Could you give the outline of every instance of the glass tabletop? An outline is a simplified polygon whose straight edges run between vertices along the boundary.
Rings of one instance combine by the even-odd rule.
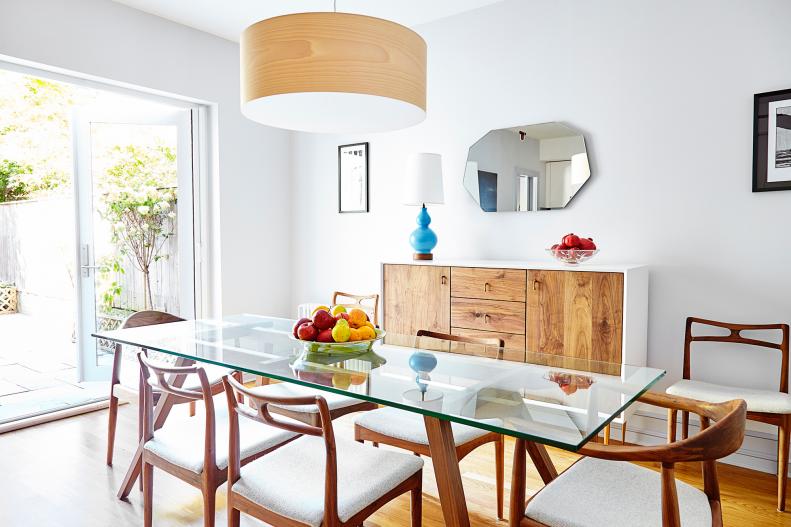
[[[292,338],[293,320],[246,314],[226,317],[221,320],[198,320],[94,333],[94,337],[142,348],[348,396],[570,450],[577,450],[597,434],[665,374],[662,369],[624,365],[527,352],[524,362],[504,359],[514,357],[510,350],[416,336],[387,334],[383,339],[361,349],[347,348],[337,352],[312,351],[316,346]]]

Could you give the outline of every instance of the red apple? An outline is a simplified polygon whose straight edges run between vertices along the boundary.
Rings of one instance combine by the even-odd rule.
[[[595,250],[596,246],[592,239],[593,238],[580,238],[579,247],[579,249],[586,250]]]
[[[572,233],[567,235],[563,238],[563,244],[570,248],[575,248],[579,247],[580,239],[578,236]]]
[[[349,320],[349,316],[347,313],[343,312],[344,313],[339,313],[336,317],[335,316],[336,320],[344,319],[348,321]]]
[[[310,341],[314,341],[318,335],[318,331],[314,324],[307,322],[299,326],[297,330],[297,335],[300,340]]]
[[[334,342],[332,335],[332,329],[327,329],[319,332],[316,338],[316,341],[326,343],[330,343]]]
[[[297,332],[298,329],[302,324],[307,323],[312,323],[311,319],[302,317],[296,323],[293,328],[293,334],[295,338],[299,338]]]
[[[327,311],[322,309],[317,311],[313,316],[313,323],[319,331],[333,328],[337,320]]]

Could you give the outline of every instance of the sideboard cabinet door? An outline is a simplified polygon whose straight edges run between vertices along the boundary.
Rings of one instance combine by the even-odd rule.
[[[407,335],[414,335],[420,328],[450,334],[450,268],[427,265],[406,265],[386,264],[383,269],[384,329],[389,333]]]
[[[528,278],[527,351],[560,356],[570,359],[578,359],[620,364],[622,359],[623,301],[623,273],[610,273],[567,271],[548,271],[530,270]],[[573,360],[566,365],[573,367]]]

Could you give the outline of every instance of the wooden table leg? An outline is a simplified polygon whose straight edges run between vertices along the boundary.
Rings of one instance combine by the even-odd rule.
[[[557,471],[544,445],[525,440],[525,448],[544,483],[547,484],[556,478],[558,475]]]
[[[140,475],[142,467],[142,456],[144,443],[141,439],[117,495],[119,499],[126,499],[130,493],[133,487],[135,482]],[[161,394],[154,410],[154,429],[156,430],[162,427],[169,413],[174,405],[173,398],[170,394]],[[186,379],[186,375],[179,375],[174,377],[170,384],[175,387],[180,388]],[[174,364],[178,367],[192,365],[194,361],[179,357]]]
[[[525,453],[527,449],[525,440],[520,438],[516,438],[515,442],[513,463],[512,468],[511,491],[509,503],[509,527],[519,527],[521,520],[524,516],[526,493],[526,457]]]
[[[439,493],[445,524],[450,527],[466,527],[470,525],[465,496],[450,422],[429,416],[424,416],[430,451]]]

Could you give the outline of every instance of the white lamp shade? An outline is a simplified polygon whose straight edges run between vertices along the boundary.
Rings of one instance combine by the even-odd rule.
[[[440,154],[428,153],[418,153],[410,156],[407,162],[403,204],[407,205],[444,204],[444,197],[442,175],[442,163]]]

